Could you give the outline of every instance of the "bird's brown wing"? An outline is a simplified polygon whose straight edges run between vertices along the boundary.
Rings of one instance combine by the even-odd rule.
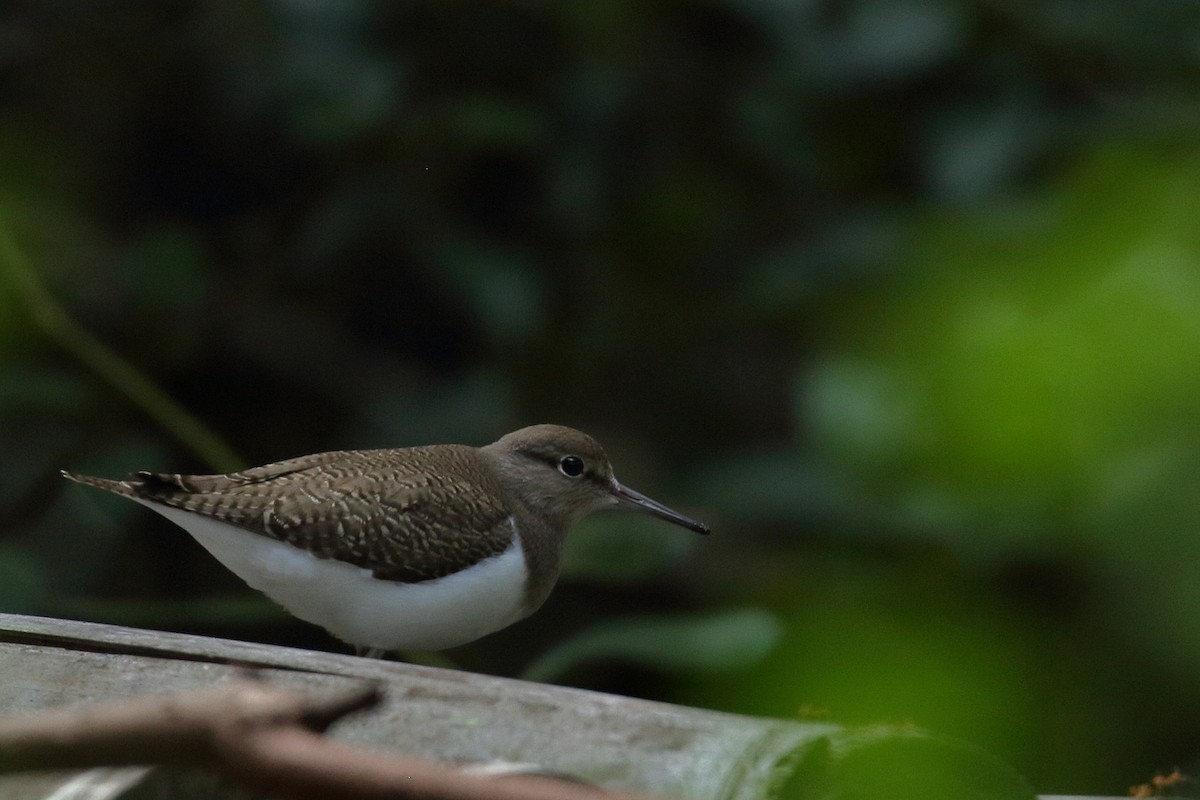
[[[119,493],[201,514],[309,550],[319,557],[334,559],[372,570],[378,578],[408,583],[425,581],[451,574],[504,551],[512,542],[513,524],[487,471],[480,469],[474,449],[442,446],[432,468],[418,448],[407,450],[344,451],[306,456],[226,475],[182,475],[139,473],[121,484],[129,489]]]

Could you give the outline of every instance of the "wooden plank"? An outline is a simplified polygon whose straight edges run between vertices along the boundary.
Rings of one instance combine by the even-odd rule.
[[[364,679],[382,682],[388,699],[382,708],[338,724],[332,735],[345,741],[442,760],[528,762],[605,786],[697,800],[760,800],[781,766],[809,741],[837,730],[836,726],[755,718],[481,675],[287,648],[70,621],[0,614],[0,714],[98,702],[137,694],[175,691],[224,682],[248,665],[260,669],[267,679],[291,686],[330,689]]]
[[[837,726],[747,717],[489,676],[282,647],[63,620],[0,614],[0,714],[91,703],[140,694],[176,691],[226,682],[249,666],[269,680],[296,687],[328,690],[366,679],[382,682],[388,699],[382,708],[340,723],[331,734],[347,742],[442,760],[528,762],[602,785],[694,800],[762,800],[776,775],[808,741],[839,731]],[[136,769],[10,776],[0,782],[0,800],[166,797],[193,798],[215,796],[213,778]],[[1118,800],[1110,798],[1046,795],[1039,800]]]

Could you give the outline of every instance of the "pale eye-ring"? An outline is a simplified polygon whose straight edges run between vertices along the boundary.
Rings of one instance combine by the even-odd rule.
[[[574,455],[568,455],[561,458],[558,465],[559,471],[564,475],[571,478],[579,478],[584,474],[585,468],[585,464],[582,458]]]

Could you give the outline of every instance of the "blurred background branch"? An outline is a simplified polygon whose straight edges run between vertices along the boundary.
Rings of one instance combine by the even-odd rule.
[[[232,472],[245,465],[221,438],[175,401],[144,374],[73,320],[54,299],[42,283],[20,249],[6,220],[0,216],[0,267],[10,288],[40,332],[77,359],[188,449],[214,472]]]

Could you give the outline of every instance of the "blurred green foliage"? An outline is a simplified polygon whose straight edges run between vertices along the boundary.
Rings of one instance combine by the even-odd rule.
[[[519,677],[530,681],[551,682],[562,680],[583,663],[607,660],[630,661],[660,669],[679,671],[743,671],[761,661],[776,644],[780,635],[781,624],[772,614],[752,609],[725,612],[705,618],[692,617],[666,618],[644,616],[602,622],[561,643],[526,667]]]
[[[534,618],[453,655],[473,667],[511,674],[548,662],[561,680],[775,717],[821,712],[848,724],[910,723],[972,743],[1011,763],[1042,792],[1120,793],[1163,768],[1200,772],[1200,502],[1200,200],[1198,11],[1193,3],[848,0],[844,2],[567,3],[188,2],[155,3],[8,2],[0,13],[0,223],[10,240],[0,274],[0,608],[337,648],[337,644],[258,601],[180,532],[139,509],[63,484],[59,467],[115,476],[134,468],[201,471],[333,448],[482,441],[532,421],[572,423],[605,441],[623,481],[711,523],[716,534],[699,542],[618,516],[595,521],[571,543],[564,584]]]
[[[790,781],[782,787],[780,797],[786,800],[873,800],[886,797],[898,800],[1034,800],[1035,790],[1008,766],[978,749],[902,726],[873,726],[845,734],[832,736],[807,751]]]

